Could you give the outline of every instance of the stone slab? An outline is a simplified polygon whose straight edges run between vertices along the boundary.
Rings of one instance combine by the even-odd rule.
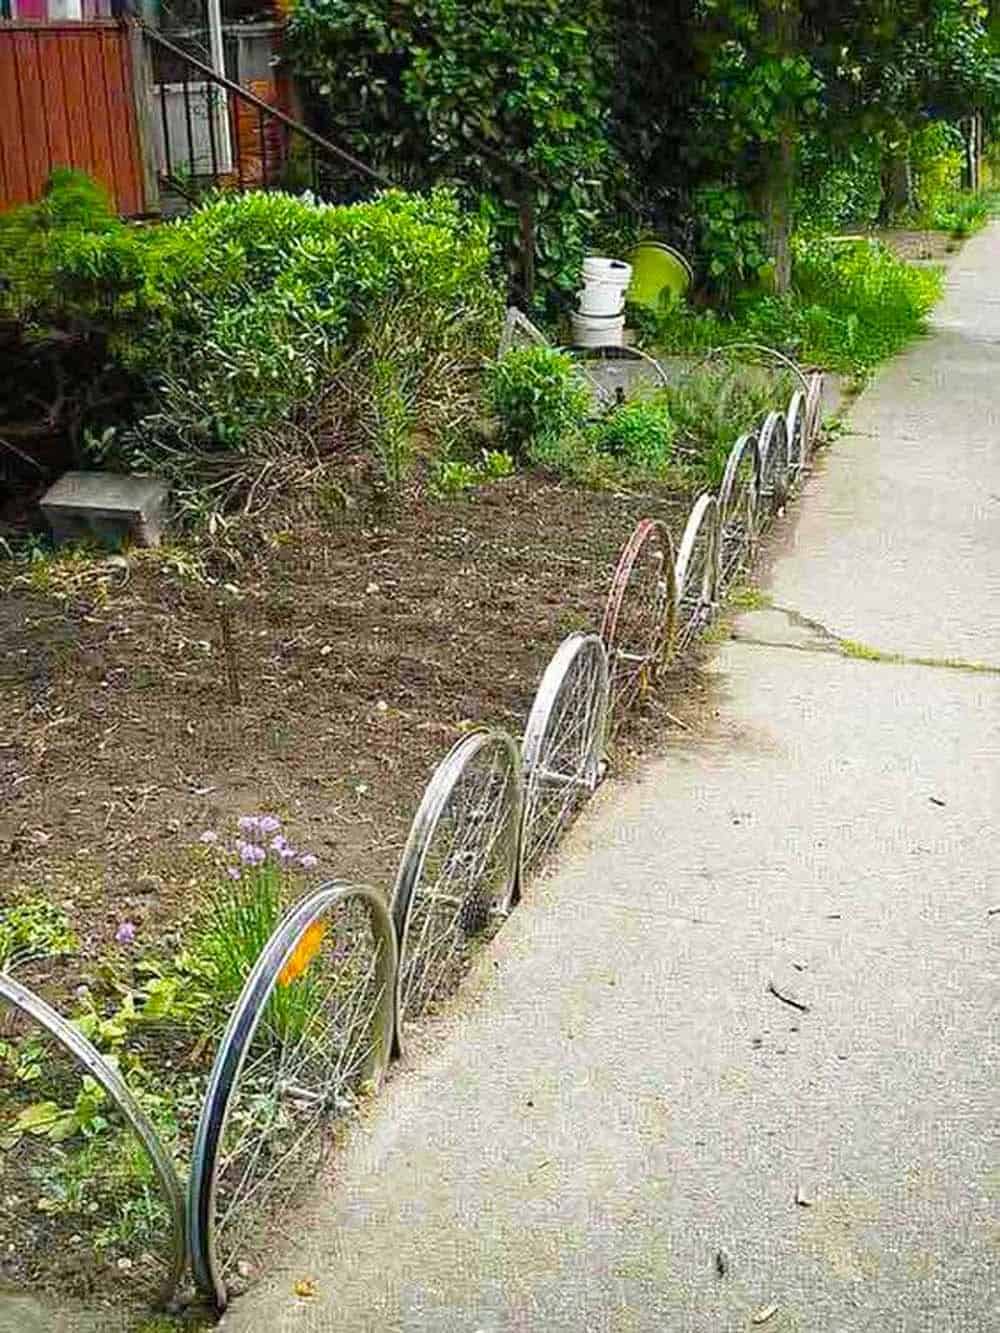
[[[127,536],[140,546],[159,545],[167,516],[169,483],[154,476],[72,471],[65,474],[49,489],[40,503],[57,542],[94,538],[104,544],[120,545]]]

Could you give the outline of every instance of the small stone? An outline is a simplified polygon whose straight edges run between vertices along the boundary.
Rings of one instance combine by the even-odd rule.
[[[838,1060],[845,1061],[848,1059],[848,1052],[844,1051],[839,1051],[836,1053],[836,1057]]]
[[[366,595],[372,595],[380,593],[380,586],[375,582],[370,582],[366,587],[365,591]]]
[[[795,1196],[795,1204],[801,1207],[807,1208],[812,1206],[812,1200],[803,1190],[801,1186],[797,1186]]]
[[[725,1251],[721,1249],[716,1252],[715,1259],[715,1267],[717,1275],[722,1277],[726,1275],[729,1266],[728,1257]]]
[[[376,704],[376,711],[384,713],[388,711],[389,705],[385,700],[379,700]]]
[[[240,1260],[237,1264],[237,1271],[240,1277],[245,1278],[249,1277],[252,1271],[252,1267],[246,1260]]]
[[[133,1266],[133,1263],[131,1259],[127,1257],[122,1257],[117,1260],[116,1265],[119,1271],[126,1272],[131,1270]]]
[[[762,1047],[763,1043],[763,1038],[759,1036],[754,1036],[751,1040],[751,1044],[753,1048],[758,1048]]]

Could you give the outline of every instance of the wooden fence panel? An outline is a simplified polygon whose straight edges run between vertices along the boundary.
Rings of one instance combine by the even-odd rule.
[[[148,174],[144,168],[136,108],[133,51],[128,25],[115,19],[60,24],[0,23],[0,210],[39,198],[50,170],[58,166],[78,167],[95,176],[108,189],[118,213],[132,217],[157,209],[157,199],[148,197]]]

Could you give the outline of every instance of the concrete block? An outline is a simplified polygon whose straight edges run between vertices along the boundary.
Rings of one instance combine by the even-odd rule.
[[[118,546],[129,536],[139,546],[159,546],[167,515],[168,483],[154,476],[122,475],[104,472],[67,472],[51,487],[40,502],[57,543],[86,539],[96,540],[103,544]]]

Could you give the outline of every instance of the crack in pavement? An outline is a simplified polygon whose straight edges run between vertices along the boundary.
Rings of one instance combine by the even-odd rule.
[[[817,642],[793,642],[742,633],[735,629],[729,634],[732,641],[751,646],[788,649],[805,653],[818,653],[886,665],[915,666],[976,674],[1000,675],[1000,665],[970,661],[959,658],[920,656],[879,649],[837,634],[821,622],[795,609],[769,602],[759,611],[773,611],[785,617],[789,624],[799,629],[804,629],[817,636]],[[754,611],[744,612],[744,618],[753,615]]]

